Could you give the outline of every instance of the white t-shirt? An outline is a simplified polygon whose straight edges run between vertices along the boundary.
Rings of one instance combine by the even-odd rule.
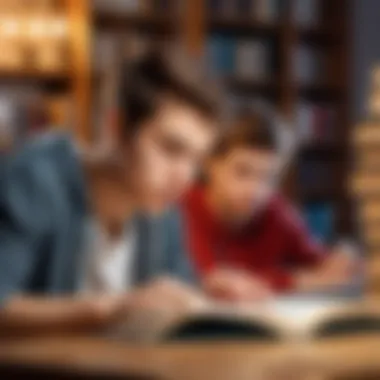
[[[85,250],[83,275],[81,281],[81,291],[84,293],[100,293],[115,294],[124,292],[131,288],[133,280],[133,272],[136,243],[136,232],[134,226],[129,226],[119,238],[111,238],[98,222],[90,222],[90,232]]]

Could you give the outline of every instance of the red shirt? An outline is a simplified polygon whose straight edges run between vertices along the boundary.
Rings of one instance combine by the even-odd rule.
[[[233,231],[218,220],[206,202],[203,189],[199,187],[192,190],[184,199],[184,206],[185,222],[189,248],[197,271],[202,276],[218,266],[225,265],[247,270],[264,279],[277,291],[284,291],[293,287],[292,275],[293,269],[316,266],[321,263],[325,255],[322,247],[311,238],[296,211],[282,197],[275,197],[258,216],[257,215],[243,227],[237,231]]]

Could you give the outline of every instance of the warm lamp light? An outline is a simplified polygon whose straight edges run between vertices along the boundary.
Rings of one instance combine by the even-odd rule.
[[[28,30],[31,37],[39,38],[42,37],[64,37],[67,32],[67,23],[65,19],[61,18],[51,19],[35,19],[30,21]]]
[[[14,19],[2,19],[0,22],[0,33],[4,36],[10,37],[14,37],[18,35],[20,31],[19,23]]]
[[[48,24],[46,20],[40,19],[35,19],[31,21],[30,22],[28,28],[28,34],[32,37],[39,38],[37,37],[42,37],[48,34]]]
[[[57,19],[55,19],[50,22],[49,25],[49,34],[56,37],[62,37],[66,35],[67,33],[67,22],[65,19],[61,18]]]

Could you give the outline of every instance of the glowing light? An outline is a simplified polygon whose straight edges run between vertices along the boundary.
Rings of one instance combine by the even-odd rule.
[[[17,35],[19,32],[20,31],[19,24],[15,19],[2,19],[0,23],[0,32],[4,35],[9,37],[13,37]]]
[[[62,37],[66,35],[67,31],[67,23],[65,19],[56,19],[51,22],[49,26],[49,33],[54,36],[58,37]]]
[[[45,36],[48,32],[48,25],[45,20],[41,20],[36,19],[34,20],[30,21],[28,31],[29,31],[29,35],[33,37],[40,37]]]

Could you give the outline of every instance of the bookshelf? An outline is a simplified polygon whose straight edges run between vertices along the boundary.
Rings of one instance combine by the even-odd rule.
[[[192,15],[183,7],[187,5],[182,1],[157,1],[153,0],[127,1],[112,0],[112,1],[97,0],[93,2],[91,10],[91,66],[91,97],[93,104],[93,108],[98,110],[92,113],[91,128],[91,139],[100,140],[108,138],[109,128],[107,128],[112,121],[112,110],[114,106],[114,94],[118,85],[118,79],[115,74],[123,59],[131,59],[153,43],[166,41],[183,36],[186,26],[181,15],[187,14],[188,18]],[[188,10],[193,11],[193,6]],[[191,20],[191,26],[195,25]]]
[[[87,137],[85,124],[89,113],[88,84],[85,84],[86,71],[85,58],[88,54],[84,40],[84,27],[88,25],[86,4],[86,0],[77,1],[73,0],[0,0],[0,49],[5,52],[0,59],[0,91],[3,97],[13,97],[19,104],[27,100],[15,98],[24,96],[30,92],[30,97],[39,97],[40,107],[48,116],[49,121],[53,124],[65,124],[69,118],[79,139],[85,141]],[[59,104],[66,109],[61,112],[55,112]],[[53,101],[55,105],[55,111],[50,110],[50,105]],[[61,118],[57,119],[57,115],[64,116],[65,120]]]
[[[232,54],[245,56],[247,68],[241,71],[253,72],[260,55],[265,63],[263,71],[259,67],[257,75],[239,75],[239,64],[229,62],[225,57],[225,67],[219,67],[212,63],[224,78],[232,93],[246,104],[255,98],[260,98],[278,108],[295,126],[302,135],[307,135],[299,148],[296,162],[285,181],[285,186],[290,196],[302,205],[318,202],[329,206],[332,216],[330,238],[351,233],[353,229],[350,197],[345,185],[349,168],[348,144],[349,126],[349,87],[349,63],[349,0],[330,1],[326,0],[238,1],[210,1],[204,0],[202,4],[203,51],[208,60],[210,38],[214,38],[213,47],[218,50],[218,44],[227,46],[232,40],[235,46],[228,48]],[[322,168],[317,185],[305,186],[306,179],[300,178],[300,172],[307,159],[312,157],[314,162],[323,163],[328,173],[324,174]],[[318,128],[318,133],[300,131],[297,116],[301,104],[309,106],[306,110],[308,123],[302,118],[299,124],[303,125],[308,124],[309,129]],[[261,50],[260,43],[264,45],[263,52],[244,52],[244,47],[240,46],[241,41],[253,41],[252,50]],[[319,67],[308,70],[308,59],[311,63],[318,62]],[[313,171],[315,165],[311,165],[306,171]]]
[[[146,42],[174,38],[181,41],[195,54],[206,59],[225,80],[234,100],[247,103],[259,98],[275,106],[292,123],[303,139],[294,164],[284,182],[288,194],[301,205],[313,209],[313,204],[319,201],[333,218],[329,235],[340,236],[353,232],[351,199],[346,187],[350,163],[348,138],[350,125],[349,118],[349,46],[350,0],[211,0],[169,0],[163,1],[139,0],[95,0],[81,9],[81,18],[87,22],[92,39],[87,47],[82,49],[88,57],[82,57],[86,71],[91,71],[90,79],[86,75],[84,83],[78,84],[77,97],[82,99],[80,106],[82,113],[88,115],[89,101],[98,110],[98,99],[106,98],[118,82],[108,74],[121,57],[120,43],[114,45],[115,57],[100,69],[95,65],[102,60],[96,57],[96,46],[103,37],[108,35],[109,41],[122,40],[127,36],[134,35]],[[307,160],[319,163],[326,168],[326,175],[321,168],[317,187],[305,184],[300,172],[314,171],[313,166],[307,169]],[[83,117],[82,135],[89,139],[104,136],[94,125],[94,120],[105,120],[97,115]],[[218,44],[227,47],[234,55],[238,49],[238,73],[234,62],[227,61],[218,66],[226,57],[218,51]],[[211,53],[210,46],[217,50]]]
[[[130,9],[121,10],[96,8],[92,10],[93,33],[108,31],[116,35],[135,32],[148,39],[174,36],[183,40],[186,46],[199,56],[205,56],[208,61],[224,79],[235,101],[248,103],[258,97],[278,108],[299,129],[297,115],[302,105],[309,129],[319,128],[318,133],[301,131],[306,137],[299,150],[296,162],[285,181],[285,186],[289,194],[302,205],[318,202],[333,209],[334,218],[331,235],[342,235],[352,232],[351,206],[349,194],[345,187],[349,165],[348,147],[349,111],[348,65],[349,23],[349,0],[285,0],[225,1],[191,0],[158,2],[146,0],[129,2]],[[328,176],[321,171],[317,186],[306,186],[300,172],[307,159],[322,163],[327,168]],[[229,62],[223,54],[216,52],[217,59],[210,54],[210,46],[224,45],[234,55],[238,49],[239,71],[234,70],[236,62]],[[308,72],[302,73],[302,60],[318,61],[319,68],[311,68]],[[301,57],[301,67],[297,68],[297,56]],[[265,63],[261,66],[256,64],[261,60]],[[158,11],[157,3],[164,8]],[[226,60],[222,65],[218,67],[222,59]],[[248,62],[248,68],[244,66],[244,60]],[[253,50],[263,50],[258,53]],[[297,73],[302,75],[297,79]]]
[[[153,41],[180,40],[195,54],[206,57],[208,62],[225,80],[234,101],[248,104],[258,98],[275,106],[295,127],[303,139],[296,160],[284,182],[288,193],[302,205],[317,201],[327,203],[335,212],[333,234],[340,235],[350,233],[353,229],[349,194],[345,187],[350,160],[348,147],[349,123],[349,28],[350,0],[164,0],[11,0],[0,0],[0,13],[5,20],[10,8],[14,15],[24,16],[25,9],[33,10],[33,5],[51,6],[67,26],[64,41],[66,66],[39,67],[28,62],[18,67],[0,66],[0,83],[30,83],[49,95],[69,97],[73,106],[75,133],[80,141],[87,142],[104,136],[103,127],[108,124],[107,113],[112,106],[112,93],[117,85],[117,78],[112,76],[121,59]],[[312,165],[308,168],[308,161],[325,164],[326,173],[320,168],[319,186],[308,186],[300,173],[314,170]],[[18,11],[4,5],[13,2]],[[28,58],[34,50],[27,46]],[[52,48],[62,43],[62,38]],[[229,52],[218,51],[228,48]]]

